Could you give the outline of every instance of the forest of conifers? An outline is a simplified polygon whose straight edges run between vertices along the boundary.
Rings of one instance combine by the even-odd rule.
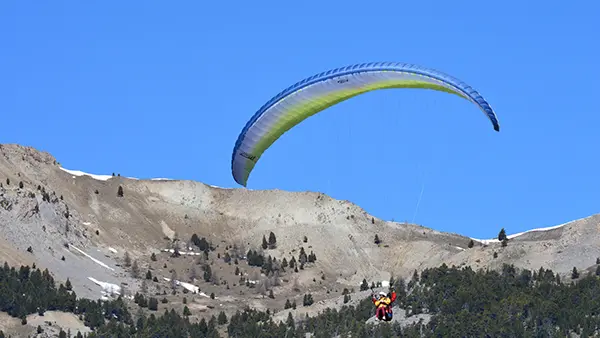
[[[401,327],[397,322],[372,324],[365,323],[373,314],[373,306],[369,298],[363,299],[355,305],[328,310],[315,317],[294,318],[290,314],[285,322],[274,323],[271,313],[247,309],[238,312],[229,318],[222,312],[198,323],[190,323],[186,315],[159,309],[148,316],[133,315],[123,300],[94,301],[77,297],[68,282],[57,286],[50,272],[23,266],[18,269],[5,264],[0,270],[0,310],[26,322],[26,315],[51,310],[70,312],[79,315],[86,325],[95,331],[86,337],[220,337],[225,330],[230,337],[304,337],[310,331],[316,338],[350,334],[354,337],[563,337],[572,332],[582,337],[590,337],[600,332],[600,265],[594,274],[582,276],[576,271],[564,282],[552,271],[541,268],[537,271],[521,270],[506,264],[501,271],[474,271],[468,267],[462,268],[442,266],[417,273],[408,281],[400,279],[391,282],[398,294],[397,305],[408,315],[423,313],[431,315],[430,322]],[[147,299],[137,295],[138,306],[158,305],[155,297]],[[59,335],[67,338],[67,333],[63,331]],[[71,335],[82,337],[79,332]]]

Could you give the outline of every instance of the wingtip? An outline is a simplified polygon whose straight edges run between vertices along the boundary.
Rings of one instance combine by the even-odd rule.
[[[236,177],[234,175],[234,181],[238,184],[244,187],[245,187],[246,183],[245,185],[245,182],[240,182],[240,180]]]

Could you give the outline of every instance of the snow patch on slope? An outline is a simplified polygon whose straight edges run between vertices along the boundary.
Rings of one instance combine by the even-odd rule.
[[[84,176],[88,176],[94,179],[98,180],[105,181],[113,177],[112,175],[100,175],[92,174],[77,170],[71,170],[60,167],[60,169],[70,174],[74,177]]]
[[[217,189],[230,190],[235,188],[226,188],[214,185],[206,184],[210,187]]]
[[[103,295],[110,296],[114,297],[116,294],[117,296],[121,294],[121,287],[118,285],[111,283],[104,282],[97,280],[96,279],[92,277],[88,277],[89,281],[90,280],[101,287],[102,287],[102,291]]]
[[[83,251],[75,246],[71,244],[68,246],[71,247],[75,249],[85,256],[89,258],[96,263],[104,267],[113,271],[115,271],[115,269],[109,266],[101,261],[96,259]]]
[[[199,287],[190,283],[182,282],[178,280],[174,280],[174,283],[179,286],[181,286],[191,292],[195,294],[197,294],[204,297],[210,298],[210,296],[203,292],[201,292]],[[163,277],[165,281],[169,282],[172,280],[169,278]],[[216,300],[219,297],[215,297]]]
[[[507,237],[509,240],[517,237],[527,233],[536,232],[550,231],[551,230],[560,228],[565,226],[566,225],[577,222],[584,219],[585,218],[581,218],[576,220],[575,220],[565,223],[559,225],[541,228],[537,228],[518,233],[507,235]],[[472,240],[477,241],[483,244],[497,243],[500,241],[496,238],[492,239],[479,239],[471,238]]]
[[[85,172],[78,170],[73,170],[60,167],[61,170],[66,172],[70,174],[74,177],[88,176],[92,178],[97,180],[106,181],[116,176],[109,175],[105,175],[93,174]],[[171,181],[174,179],[166,178],[152,178],[149,180],[160,181]],[[139,180],[139,178],[133,177],[123,177],[125,178],[133,180]]]
[[[116,176],[108,175],[104,175],[92,174],[78,170],[73,170],[60,167],[61,170],[71,174],[74,178],[84,176],[88,176],[94,179],[104,181],[106,181]],[[177,181],[174,179],[168,178],[164,178],[151,178],[148,180],[155,181]],[[210,187],[217,189],[229,190],[235,188],[226,188],[214,185],[204,184]],[[140,180],[139,178],[131,177],[124,177],[132,180]]]
[[[177,251],[182,255],[187,255],[198,256],[202,254],[199,252],[195,252],[187,251],[189,252],[181,251]],[[168,252],[173,254],[175,252],[174,249],[165,249],[161,250],[164,252]]]

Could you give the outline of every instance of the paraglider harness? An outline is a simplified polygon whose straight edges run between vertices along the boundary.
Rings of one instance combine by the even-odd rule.
[[[394,290],[386,295],[376,295],[373,293],[373,289],[371,289],[372,293],[371,298],[376,307],[376,317],[378,320],[389,321],[393,318],[392,304],[396,299],[396,294]]]

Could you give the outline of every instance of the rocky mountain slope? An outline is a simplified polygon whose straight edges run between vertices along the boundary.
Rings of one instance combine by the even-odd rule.
[[[255,191],[243,189],[223,189],[192,181],[158,180],[139,180],[116,175],[96,176],[63,169],[53,155],[22,145],[5,144],[0,146],[0,259],[12,265],[27,264],[49,269],[60,282],[69,278],[79,297],[99,298],[101,288],[94,280],[124,286],[131,292],[139,291],[145,278],[136,278],[124,264],[125,251],[138,265],[143,274],[149,270],[160,280],[154,284],[167,288],[165,279],[173,276],[216,294],[220,307],[234,309],[241,299],[258,307],[282,308],[284,299],[300,298],[308,291],[320,302],[339,295],[344,287],[357,289],[361,281],[388,281],[391,275],[409,278],[414,271],[443,264],[498,268],[505,262],[529,269],[547,268],[569,275],[574,266],[581,270],[593,265],[600,254],[600,214],[546,230],[528,232],[512,238],[504,248],[498,241],[477,241],[469,248],[470,237],[437,231],[417,225],[382,221],[348,201],[340,201],[316,192]],[[278,259],[297,257],[300,249],[316,254],[317,260],[297,273],[287,271],[273,289],[274,298],[262,297],[234,287],[243,286],[230,263],[222,262],[221,257],[234,246],[243,255],[252,248]],[[190,237],[194,234],[206,238],[216,247],[209,258],[218,277],[216,283],[206,283],[192,271],[201,268],[196,256],[173,257],[162,250],[177,244],[182,252],[191,249]],[[260,249],[263,236],[268,237],[271,231],[276,235],[277,248],[265,250]],[[193,298],[199,312],[205,311],[212,300],[208,298]],[[259,270],[240,263],[241,272],[260,279]],[[374,244],[375,234],[382,241]],[[149,259],[154,252],[157,260]]]

